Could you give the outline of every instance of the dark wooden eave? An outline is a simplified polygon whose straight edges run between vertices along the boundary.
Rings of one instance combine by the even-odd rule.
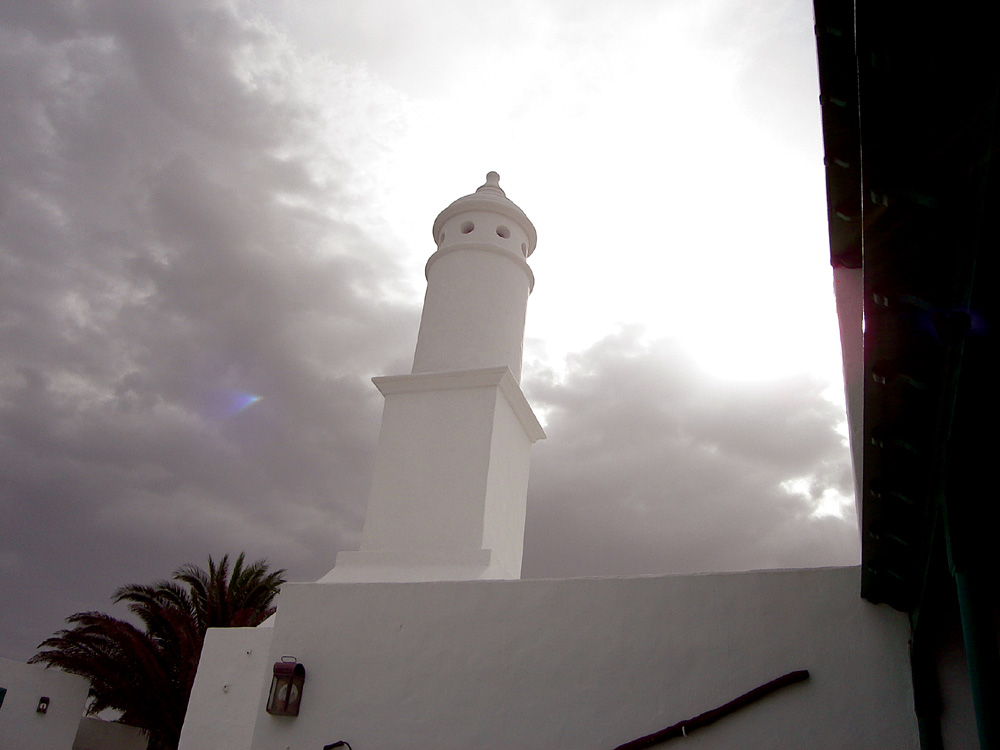
[[[995,336],[1000,206],[997,169],[997,111],[1000,55],[995,4],[979,2],[936,3],[815,0],[832,265],[836,268],[862,269],[864,322],[862,414],[852,413],[861,445],[855,452],[862,541],[862,596],[913,613],[941,577],[934,572],[948,565],[981,569],[995,581],[1000,557],[993,552],[1000,493],[992,476],[997,443],[998,355]]]

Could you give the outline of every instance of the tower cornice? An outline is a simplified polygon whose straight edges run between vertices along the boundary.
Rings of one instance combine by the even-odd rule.
[[[523,257],[512,253],[494,244],[483,242],[465,242],[452,244],[439,249],[430,257],[425,265],[425,278],[429,278],[430,269],[433,263],[445,256],[457,251],[464,251],[471,250],[485,252],[497,255],[506,259],[513,263],[524,272],[527,279],[529,292],[533,291],[535,280],[532,270]]]
[[[372,381],[384,396],[401,393],[412,393],[498,386],[510,405],[522,427],[532,443],[546,437],[543,429],[508,366],[467,370],[374,377]]]

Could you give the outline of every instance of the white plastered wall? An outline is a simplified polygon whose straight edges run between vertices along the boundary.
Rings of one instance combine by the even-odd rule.
[[[484,495],[490,456],[493,405],[496,397],[494,386],[388,394],[386,398],[372,488],[360,550],[413,549],[415,545],[428,549],[480,549],[482,534],[482,502],[475,501]]]
[[[262,687],[266,681],[269,686],[270,648],[273,628],[264,626],[255,628],[211,628],[207,632],[195,681],[193,685],[178,750],[245,750],[250,746]]]
[[[142,729],[113,721],[103,720],[96,717],[84,717],[80,722],[72,750],[148,750],[149,737]]]
[[[405,375],[373,379],[386,397],[371,493],[359,552],[339,552],[336,567],[320,582],[452,580],[520,577],[530,446],[545,435],[507,366],[475,370]]]
[[[485,509],[481,547],[493,550],[493,563],[498,572],[493,577],[518,579],[521,574],[527,491],[529,476],[529,455],[533,436],[526,431],[506,394],[501,391],[495,399],[493,421],[494,448],[487,478]]]
[[[90,683],[84,678],[52,668],[0,659],[0,686],[7,691],[0,709],[0,748],[14,750],[71,750],[84,712]],[[37,713],[39,699],[44,696],[50,699],[46,713]]]
[[[688,737],[686,748],[901,748],[917,746],[909,673],[906,617],[886,607],[870,605],[859,598],[857,568],[638,578],[357,584],[298,584],[285,587],[268,662],[293,653],[308,670],[299,717],[272,717],[262,710],[267,685],[260,679],[252,749],[314,750],[341,738],[356,748],[609,748],[718,706],[792,669],[809,669],[811,677]],[[238,747],[197,742],[185,747]]]

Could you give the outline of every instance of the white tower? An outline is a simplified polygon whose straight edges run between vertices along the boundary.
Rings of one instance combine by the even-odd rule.
[[[535,280],[526,260],[536,247],[536,230],[523,212],[504,195],[497,172],[488,173],[486,185],[449,205],[435,220],[433,228],[437,249],[426,264],[427,289],[411,375],[373,378],[385,401],[371,494],[359,552],[340,552],[335,567],[322,581],[410,581],[520,578],[530,445],[545,436],[519,386],[526,304]]]

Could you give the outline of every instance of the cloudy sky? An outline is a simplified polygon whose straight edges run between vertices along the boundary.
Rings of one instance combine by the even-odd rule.
[[[858,558],[826,235],[821,140],[811,9],[809,0],[511,0],[185,0],[0,0],[0,596],[0,656],[23,660],[74,611],[106,609],[117,585],[161,579],[178,565],[242,550],[286,568],[292,580],[314,580],[331,569],[336,553],[359,544],[382,402],[369,378],[410,370],[434,216],[452,200],[475,189],[490,169],[538,228],[522,385],[549,433],[534,449],[523,569],[526,577],[674,573],[856,563]]]

